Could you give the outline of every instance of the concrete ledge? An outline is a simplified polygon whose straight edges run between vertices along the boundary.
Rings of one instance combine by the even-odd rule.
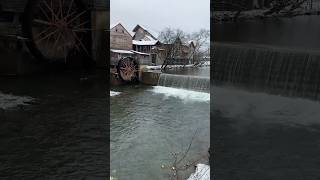
[[[149,85],[157,85],[158,83],[158,82],[161,72],[157,71],[143,71],[145,72],[141,72],[141,77],[140,79],[141,83]]]

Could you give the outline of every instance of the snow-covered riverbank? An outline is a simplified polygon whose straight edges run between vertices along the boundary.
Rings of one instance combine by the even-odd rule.
[[[10,94],[3,94],[5,93],[0,92],[0,109],[6,109],[15,107],[21,105],[27,105],[34,100],[34,98],[26,96],[17,96]]]

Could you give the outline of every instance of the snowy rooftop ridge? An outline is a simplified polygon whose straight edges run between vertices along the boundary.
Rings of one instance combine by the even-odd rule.
[[[137,51],[131,50],[131,52],[142,55],[146,55],[149,56],[150,54]]]
[[[147,40],[141,41],[137,40],[133,40],[132,43],[135,45],[154,45],[159,42],[158,40],[154,40],[146,41]]]
[[[128,50],[124,50],[114,49],[110,49],[111,52],[123,54],[132,54],[134,53]]]
[[[150,34],[156,38],[158,38],[159,34],[159,32],[147,26],[139,24],[137,24],[133,30],[134,31],[135,30],[137,26],[139,26],[144,29],[144,30],[149,32]]]

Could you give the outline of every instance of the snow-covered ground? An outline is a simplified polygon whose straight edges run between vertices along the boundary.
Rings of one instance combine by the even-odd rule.
[[[167,67],[165,68],[170,69],[175,68],[190,67],[195,67],[195,65],[193,64],[190,64],[186,65],[167,65]],[[149,70],[161,70],[161,66],[163,65],[157,65],[155,66],[146,66],[145,68]],[[203,63],[202,66],[210,66],[210,61],[207,61]]]
[[[188,179],[186,180],[210,180],[210,166],[203,164],[197,164],[195,173],[192,173]]]
[[[110,96],[116,96],[122,94],[120,92],[112,91],[110,91]]]
[[[183,100],[184,101],[192,101],[205,102],[209,102],[210,100],[210,93],[200,92],[188,90],[161,86],[154,86],[152,90],[151,91],[155,93],[165,94],[165,97],[175,97]]]
[[[25,96],[17,96],[9,94],[5,94],[1,92],[0,93],[0,109],[6,109],[15,107],[21,105],[27,105],[34,100],[34,98]]]

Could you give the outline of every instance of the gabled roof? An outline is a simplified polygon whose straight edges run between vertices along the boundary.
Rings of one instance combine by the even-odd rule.
[[[119,25],[123,27],[126,32],[132,37],[133,37],[132,34],[133,33],[131,33],[119,22],[120,23],[112,24],[110,26],[110,30]]]
[[[147,26],[138,25],[140,24],[136,25],[134,29],[133,28],[133,32],[137,32],[138,29],[141,28],[145,31],[149,33],[154,40],[157,40],[158,33],[150,28],[145,27]]]

